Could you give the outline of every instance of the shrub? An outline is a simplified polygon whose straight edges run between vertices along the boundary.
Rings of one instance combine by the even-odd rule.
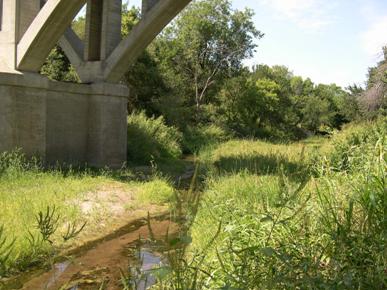
[[[327,157],[328,165],[327,163],[328,168],[332,167],[333,170],[340,171],[355,171],[361,168],[365,168],[366,162],[370,166],[369,162],[375,162],[370,157],[372,156],[377,158],[385,154],[386,148],[387,122],[387,118],[383,118],[374,123],[368,123],[349,128],[347,134],[343,134],[334,140],[334,146],[332,152]]]
[[[214,145],[225,141],[229,139],[231,135],[227,131],[220,127],[215,125],[205,125],[194,127],[188,126],[184,132],[183,144],[183,148],[184,152],[189,153],[196,153],[202,148],[210,145]]]
[[[21,150],[17,149],[10,152],[6,152],[0,153],[0,176],[6,174],[12,176],[16,174],[19,174],[27,170],[34,171],[38,171],[36,170],[42,169],[42,165],[40,161],[36,158],[27,159],[24,153],[23,154]]]
[[[170,127],[165,124],[163,117],[153,118],[148,118],[143,111],[139,113],[132,113],[128,118],[128,161],[138,163],[148,163],[153,160],[159,160],[164,158],[171,159],[179,158],[181,156],[182,152],[180,144],[182,137],[181,133],[174,127]]]

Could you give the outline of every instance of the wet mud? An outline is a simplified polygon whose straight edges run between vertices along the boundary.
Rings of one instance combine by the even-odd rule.
[[[162,251],[165,251],[165,243],[156,241],[163,241],[179,232],[179,226],[170,220],[168,215],[163,215],[156,218],[144,219],[134,221],[103,239],[90,243],[75,251],[64,260],[53,265],[49,271],[45,272],[38,270],[23,277],[17,277],[8,283],[4,289],[43,290],[93,290],[104,289],[119,290],[124,289],[125,281],[129,275],[132,279],[129,283],[134,283],[137,290],[145,289],[155,283],[155,279],[152,275],[152,270],[163,265]]]

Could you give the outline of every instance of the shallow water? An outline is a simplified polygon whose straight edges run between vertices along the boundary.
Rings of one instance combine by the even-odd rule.
[[[162,265],[164,260],[161,253],[165,250],[165,243],[155,241],[164,241],[167,234],[172,236],[173,234],[177,233],[179,228],[177,224],[168,220],[152,219],[149,223],[145,218],[132,223],[127,226],[128,231],[119,231],[116,236],[112,236],[98,242],[90,248],[78,253],[74,256],[58,263],[54,264],[51,270],[42,273],[41,269],[10,281],[5,289],[46,290],[66,290],[123,289],[123,285],[122,280],[130,276],[131,285],[136,284],[135,289],[142,290],[146,289],[155,283],[155,278],[152,274],[151,270]]]
[[[140,258],[140,262],[139,271],[133,274],[137,277],[135,281],[135,285],[137,290],[144,290],[148,288],[156,283],[156,279],[152,273],[152,270],[159,267],[163,265],[163,261],[162,256],[157,254],[150,249],[141,249],[139,253]]]

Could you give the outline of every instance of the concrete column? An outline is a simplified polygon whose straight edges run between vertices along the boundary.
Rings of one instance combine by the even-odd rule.
[[[143,16],[145,16],[147,12],[149,12],[159,0],[143,0],[142,3],[142,9],[141,11]]]
[[[3,60],[0,64],[0,71],[11,71],[16,69],[16,46],[40,10],[40,0],[31,0],[27,1],[21,0],[2,0],[2,13],[1,17],[2,25],[0,33],[0,56]]]
[[[19,41],[27,30],[30,25],[33,21],[36,16],[39,12],[41,7],[41,0],[33,0],[23,1],[17,0],[18,4],[18,14],[16,18],[18,22],[17,42],[18,41]]]
[[[89,104],[88,143],[87,152],[88,156],[87,160],[89,165],[95,167],[102,167],[108,164],[111,168],[120,168],[126,160],[127,150],[127,98],[122,96],[118,97],[107,94],[108,95],[94,95],[90,96]],[[105,84],[99,84],[102,87],[107,85]],[[110,88],[106,87],[106,90],[113,90]]]
[[[120,42],[121,40],[122,6],[122,0],[105,0],[103,8],[102,30],[101,45],[101,60],[105,60],[111,53]]]
[[[13,150],[17,148],[22,148],[25,153],[29,156],[39,156],[45,159],[46,145],[46,107],[45,103],[46,97],[46,92],[44,86],[45,83],[41,81],[42,77],[38,75],[26,76],[28,75],[6,74],[0,73],[0,152]],[[42,88],[29,87],[33,83],[38,83]]]
[[[3,0],[0,0],[0,32],[2,28],[3,9]]]
[[[15,18],[17,14],[18,1],[12,0],[3,0],[2,15],[2,28],[0,32],[0,71],[7,72],[11,72],[15,70],[16,62],[16,33],[17,27]]]
[[[87,61],[101,61],[101,46],[102,30],[103,8],[104,0],[88,0],[87,3],[86,22],[85,45],[85,52],[84,59]]]
[[[48,0],[30,25],[17,45],[17,69],[23,71],[38,72],[45,61],[51,50],[59,40],[69,26],[76,15],[84,4],[86,0]],[[18,0],[22,3],[26,3],[26,0]]]

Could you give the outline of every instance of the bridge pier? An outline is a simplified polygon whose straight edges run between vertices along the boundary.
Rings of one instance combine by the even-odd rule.
[[[122,0],[0,0],[0,78],[0,152],[21,148],[29,156],[38,156],[48,163],[86,164],[97,167],[120,167],[126,161],[127,127],[127,111],[128,88],[118,84],[129,67],[155,37],[191,0],[143,0],[142,18],[126,39],[121,40]],[[51,81],[38,73],[51,50],[56,44],[60,45],[78,74],[82,84],[75,84]],[[85,41],[80,40],[71,28],[71,22],[85,3],[87,3]]]
[[[126,153],[127,103],[128,89],[123,85],[102,83],[94,84],[72,84],[51,81],[41,75],[32,73],[16,74],[0,73],[0,152],[21,148],[29,156],[39,156],[48,164],[62,163],[76,165],[87,165],[95,167],[109,166],[113,168],[120,168],[126,160]]]

